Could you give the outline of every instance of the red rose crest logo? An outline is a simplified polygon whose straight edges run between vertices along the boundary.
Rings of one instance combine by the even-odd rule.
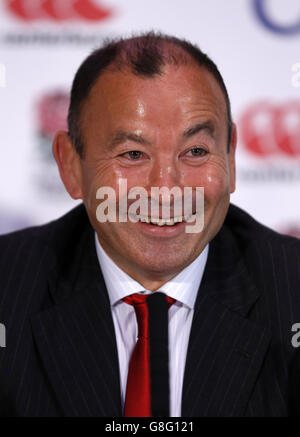
[[[37,129],[36,127],[36,145],[34,149],[35,163],[32,167],[34,187],[38,192],[55,194],[55,196],[64,195],[64,190],[60,180],[57,174],[57,169],[52,152],[52,143],[56,133],[59,130],[67,130],[67,119],[69,103],[70,98],[69,93],[64,90],[57,89],[50,91],[43,95],[37,100],[35,108]]]
[[[69,102],[69,95],[65,92],[61,91],[58,91],[47,94],[40,99],[38,103],[38,119],[39,131],[40,135],[44,137],[52,140],[55,134],[59,130],[67,130],[67,117]]]

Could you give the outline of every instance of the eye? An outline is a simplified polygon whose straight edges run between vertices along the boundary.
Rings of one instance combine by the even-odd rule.
[[[194,146],[196,147],[191,148],[187,153],[188,156],[201,157],[205,156],[208,152],[203,148],[198,146]]]
[[[127,152],[121,155],[122,156],[127,157],[131,160],[135,160],[139,159],[142,155],[142,152],[136,150],[132,150],[132,151]]]

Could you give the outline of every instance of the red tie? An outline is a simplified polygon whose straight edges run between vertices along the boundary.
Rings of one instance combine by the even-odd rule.
[[[151,406],[151,391],[150,368],[149,349],[150,351],[149,340],[149,326],[148,322],[149,318],[149,313],[147,303],[147,298],[149,295],[135,293],[124,298],[123,301],[134,306],[138,327],[138,339],[133,351],[130,361],[128,372],[126,394],[124,412],[124,417],[152,417]],[[166,296],[169,308],[175,301],[175,300]]]

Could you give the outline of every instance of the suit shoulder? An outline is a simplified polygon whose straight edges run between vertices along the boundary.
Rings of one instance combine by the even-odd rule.
[[[73,249],[72,242],[77,240],[74,236],[77,231],[79,236],[79,229],[83,230],[87,221],[87,217],[84,207],[80,205],[60,218],[44,225],[29,228],[0,236],[0,299],[3,303],[0,309],[0,320],[6,320],[12,307],[17,301],[20,308],[28,306],[28,300],[32,300],[30,307],[32,311],[39,306],[40,302],[47,294],[48,280],[54,280],[57,270],[62,264],[63,260],[67,258],[65,252],[67,249],[72,253]]]
[[[245,246],[250,246],[255,245],[261,246],[270,245],[276,247],[283,246],[287,248],[290,247],[300,252],[300,239],[279,233],[265,225],[262,224],[255,219],[249,214],[237,206],[231,204],[226,218],[225,223],[240,242]]]
[[[34,243],[38,243],[42,246],[55,246],[57,237],[61,238],[74,230],[74,227],[80,226],[80,222],[87,218],[83,205],[80,205],[73,209],[61,217],[39,226],[34,226],[5,234],[0,235],[0,257],[6,247],[25,245],[31,245]]]
[[[281,308],[285,308],[287,300],[287,283],[289,291],[289,298],[297,310],[300,311],[299,291],[300,277],[300,240],[296,238],[281,234],[261,224],[244,211],[237,207],[231,205],[226,220],[227,227],[230,229],[230,233],[234,235],[234,240],[238,247],[238,254],[242,258],[246,268],[258,290],[262,290],[264,295],[268,295],[272,302],[275,302],[278,298],[281,303]]]

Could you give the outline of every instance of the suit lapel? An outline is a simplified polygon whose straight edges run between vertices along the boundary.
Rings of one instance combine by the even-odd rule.
[[[56,304],[50,308],[45,310],[32,318],[32,327],[38,350],[44,367],[64,415],[69,416],[122,416],[121,406],[118,357],[113,323],[108,295],[98,262],[93,239],[94,235],[90,225],[84,233],[80,244],[70,253],[64,254],[59,263],[60,268],[53,272],[50,278],[50,290]],[[70,261],[67,266],[65,261],[67,256]]]
[[[240,251],[231,232],[224,226],[218,235],[210,244],[209,254],[205,271],[196,301],[187,355],[182,398],[182,416],[241,416],[244,412],[270,341],[270,333],[266,327],[260,326],[246,318],[252,308],[259,297],[259,293],[249,276]]]

